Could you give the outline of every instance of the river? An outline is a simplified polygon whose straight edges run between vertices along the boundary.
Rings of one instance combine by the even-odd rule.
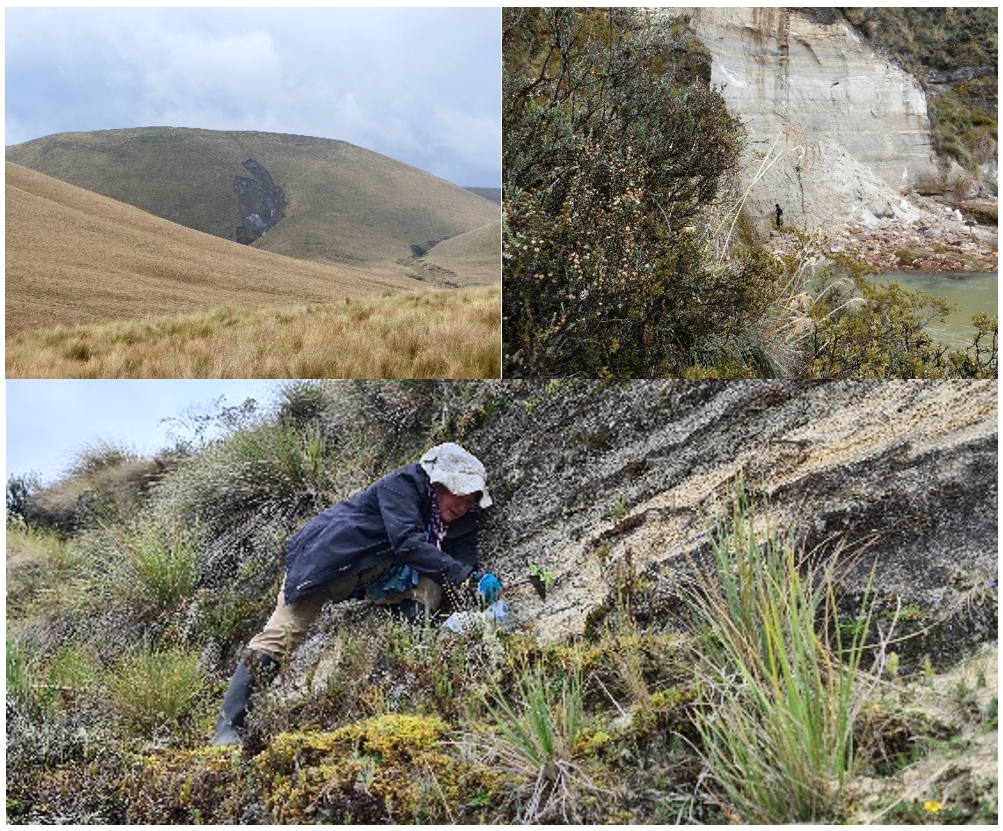
[[[971,323],[972,315],[984,312],[992,316],[998,314],[998,272],[966,272],[944,273],[909,272],[891,272],[879,276],[880,283],[896,281],[905,290],[919,290],[946,299],[953,308],[944,323],[934,322],[928,329],[934,337],[953,347],[964,348],[970,345],[975,330]]]

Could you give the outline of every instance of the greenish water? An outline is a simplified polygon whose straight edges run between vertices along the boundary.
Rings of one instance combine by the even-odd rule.
[[[891,272],[880,277],[881,282],[898,282],[902,288],[910,291],[919,290],[946,299],[953,308],[944,323],[935,322],[928,328],[932,335],[955,348],[963,348],[969,345],[975,330],[971,323],[971,316],[983,312],[992,316],[998,314],[998,272],[927,273],[923,272]]]

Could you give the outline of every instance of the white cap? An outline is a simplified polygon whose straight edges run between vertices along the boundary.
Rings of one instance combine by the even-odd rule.
[[[432,447],[421,456],[420,463],[432,482],[441,484],[455,495],[462,496],[480,492],[479,508],[487,508],[493,503],[486,486],[486,473],[483,464],[473,455],[456,443],[448,442]]]

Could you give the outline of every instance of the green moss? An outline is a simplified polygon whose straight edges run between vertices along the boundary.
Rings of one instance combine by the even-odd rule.
[[[172,751],[136,758],[120,781],[119,792],[127,799],[129,822],[156,824],[197,824],[207,821],[218,823],[241,823],[248,808],[257,802],[257,788],[248,770],[242,763],[239,749],[207,747],[190,750]]]

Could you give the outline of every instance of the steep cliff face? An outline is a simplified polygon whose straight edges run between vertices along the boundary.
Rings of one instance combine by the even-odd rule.
[[[782,204],[787,221],[809,229],[833,218],[869,219],[911,214],[900,194],[938,173],[930,138],[925,95],[919,83],[858,36],[842,16],[832,10],[800,10],[785,8],[699,8],[686,10],[695,33],[712,55],[712,83],[722,86],[729,108],[746,122],[749,142],[744,165],[744,185],[758,170],[764,154],[777,160],[751,190],[748,203],[753,218],[762,225],[769,220],[775,203]]]

